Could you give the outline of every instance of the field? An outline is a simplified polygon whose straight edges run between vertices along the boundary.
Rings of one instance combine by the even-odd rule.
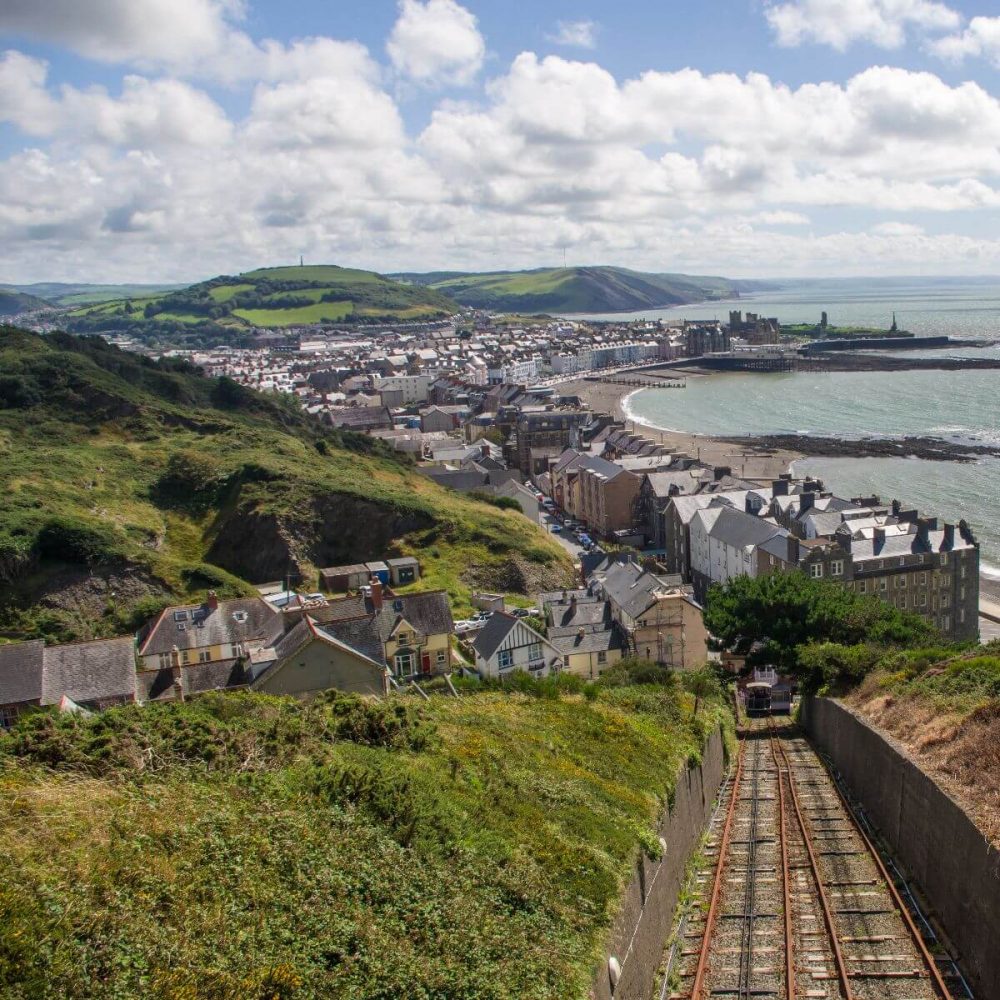
[[[439,487],[401,457],[367,437],[330,431],[299,412],[290,398],[261,396],[227,381],[202,378],[174,362],[156,363],[96,342],[58,335],[42,338],[8,328],[0,334],[0,636],[69,639],[126,632],[168,600],[216,589],[229,594],[248,593],[248,584],[281,578],[290,569],[314,587],[317,567],[418,553],[428,582],[449,590],[458,615],[469,610],[471,589],[497,587],[525,594],[572,580],[572,568],[563,550],[521,514],[501,510]]]
[[[0,864],[0,988],[8,996],[200,998],[496,998],[584,1000],[623,887],[640,852],[658,853],[654,825],[685,762],[697,758],[709,728],[729,723],[720,702],[706,703],[695,718],[693,699],[673,686],[628,683],[526,686],[525,693],[486,692],[422,702],[400,697],[382,707],[336,696],[310,705],[247,694],[208,696],[186,704],[119,709],[91,719],[43,714],[28,719],[0,743],[0,810],[5,828]]]
[[[292,309],[259,309],[255,310],[241,309],[234,310],[232,315],[244,320],[256,327],[302,325],[340,321],[351,315],[354,310],[353,302],[320,302],[313,305]]]

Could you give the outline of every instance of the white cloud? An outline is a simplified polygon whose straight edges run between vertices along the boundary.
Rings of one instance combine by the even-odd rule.
[[[581,20],[577,21],[557,21],[556,30],[548,39],[558,45],[588,49],[594,49],[596,45],[597,24],[591,20]]]
[[[956,30],[962,22],[961,15],[946,5],[934,0],[787,0],[787,2],[772,2],[766,7],[765,15],[780,45],[792,47],[809,42],[828,45],[843,52],[852,42],[865,42],[887,49],[898,49],[905,43],[908,30],[914,28],[927,31]]]
[[[232,29],[230,22],[242,14],[241,0],[85,0],[5,0],[0,7],[0,34],[26,36],[66,47],[87,57],[108,62],[123,62],[153,65],[191,65],[220,51]]]
[[[958,62],[969,56],[987,58],[1000,68],[1000,17],[986,17],[980,16],[972,19],[964,31],[935,40],[929,44],[930,50],[940,57],[953,61]]]
[[[0,159],[0,273],[6,281],[45,277],[184,280],[298,257],[385,269],[543,265],[564,243],[587,258],[646,268],[742,273],[906,269],[921,256],[941,271],[1000,267],[1000,241],[939,233],[949,212],[963,212],[963,225],[1000,207],[1000,101],[975,82],[953,86],[933,74],[875,66],[841,83],[781,84],[760,73],[648,72],[622,81],[596,63],[522,53],[470,101],[438,100],[426,128],[413,135],[386,86],[389,76],[363,45],[315,37],[290,44],[255,42],[239,72],[255,72],[245,109],[228,115],[204,90],[176,77],[129,73],[114,87],[75,87],[51,82],[45,62],[13,50],[0,57],[0,116],[37,146]],[[819,235],[837,207],[849,207],[858,232]]]
[[[467,85],[472,82],[482,65],[485,53],[485,45],[473,14],[452,0],[400,0],[400,15],[393,28],[387,46],[389,57],[398,73],[418,83],[428,86]]]

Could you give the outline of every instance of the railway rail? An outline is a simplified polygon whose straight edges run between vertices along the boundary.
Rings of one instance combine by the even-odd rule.
[[[814,750],[793,727],[765,719],[751,719],[743,731],[734,772],[710,832],[703,865],[698,876],[698,899],[679,930],[678,957],[669,995],[674,1000],[718,998],[798,1000],[966,1000],[971,996],[958,970],[920,915],[914,916],[910,889],[897,887],[898,871],[888,869],[865,827]]]

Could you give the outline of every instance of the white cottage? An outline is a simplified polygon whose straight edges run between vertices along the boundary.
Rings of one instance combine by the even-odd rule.
[[[520,619],[504,612],[495,612],[480,632],[474,643],[476,668],[483,677],[498,678],[508,677],[516,670],[525,671],[536,677],[543,677],[558,671],[562,665],[562,656],[551,643]]]

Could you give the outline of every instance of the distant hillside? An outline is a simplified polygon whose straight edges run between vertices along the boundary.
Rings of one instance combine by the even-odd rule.
[[[174,284],[101,284],[46,282],[11,286],[18,291],[43,298],[50,304],[65,307],[97,303],[117,299],[132,298],[155,295],[185,286]]]
[[[147,341],[200,344],[248,342],[257,328],[281,329],[299,325],[356,323],[367,324],[407,320],[442,319],[457,311],[457,305],[440,292],[428,287],[404,284],[372,272],[328,266],[261,268],[236,276],[222,276],[169,293],[107,302],[74,310],[67,318],[67,330],[80,333],[124,333]]]
[[[169,600],[214,589],[231,595],[248,592],[248,585],[298,573],[306,586],[314,586],[317,567],[372,560],[387,555],[420,555],[425,586],[447,588],[461,613],[468,609],[471,588],[531,593],[572,581],[572,568],[564,550],[522,516],[448,491],[418,473],[410,462],[369,437],[332,430],[302,412],[292,397],[260,395],[225,379],[207,379],[179,360],[156,361],[111,347],[98,338],[35,334],[0,326],[0,637],[48,636],[65,639],[124,632]]]
[[[465,306],[502,311],[564,313],[624,312],[712,300],[735,298],[745,291],[766,288],[762,283],[737,281],[716,277],[645,273],[614,267],[597,266],[547,269],[479,274],[456,274],[452,272],[436,272],[425,275],[411,273],[395,275],[399,279],[437,289]]]
[[[21,292],[4,289],[0,289],[0,316],[12,316],[21,313],[50,307],[50,303],[39,297]]]

